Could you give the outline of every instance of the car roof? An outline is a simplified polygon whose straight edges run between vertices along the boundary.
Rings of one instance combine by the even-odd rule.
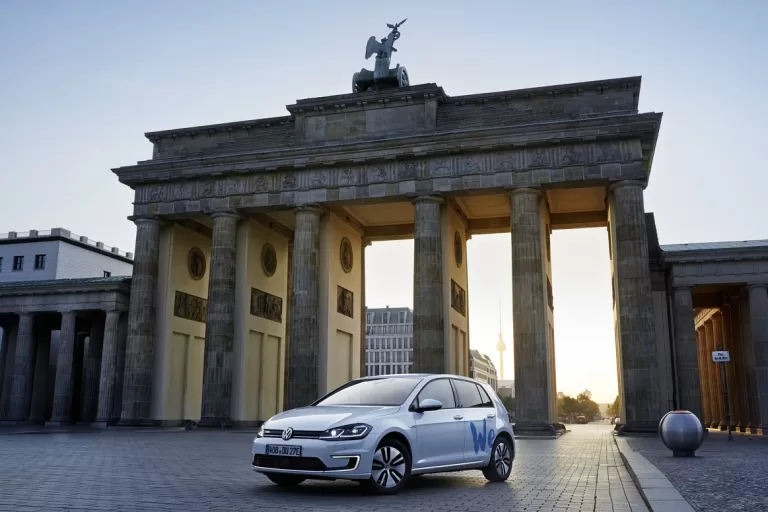
[[[441,374],[419,373],[410,373],[406,374],[400,374],[382,375],[361,377],[359,380],[372,380],[384,378],[419,378],[432,380],[438,378],[452,378],[464,380],[480,384],[486,384],[483,382],[475,380],[469,377],[451,374]]]

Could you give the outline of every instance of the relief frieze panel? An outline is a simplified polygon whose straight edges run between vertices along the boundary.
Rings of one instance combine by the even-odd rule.
[[[502,151],[449,155],[384,162],[355,162],[332,167],[295,169],[278,172],[275,168],[255,169],[248,174],[195,181],[144,185],[137,187],[136,200],[137,204],[156,203],[184,200],[197,200],[217,197],[240,196],[288,192],[303,190],[356,187],[386,183],[449,177],[460,178],[505,172],[544,171],[556,172],[567,177],[573,175],[567,168],[618,162],[639,162],[643,157],[640,142],[632,140],[624,142],[594,142],[547,147],[523,147]]]
[[[283,299],[262,290],[251,288],[251,294],[250,311],[251,315],[255,316],[276,322],[282,323],[283,304]]]
[[[174,316],[196,322],[205,323],[207,311],[207,299],[188,294],[177,290],[175,293],[174,310]]]

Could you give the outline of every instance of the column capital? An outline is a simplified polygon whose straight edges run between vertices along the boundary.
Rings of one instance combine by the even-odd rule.
[[[412,204],[425,203],[429,203],[442,204],[445,202],[443,197],[439,194],[424,194],[420,195],[417,195],[410,197]]]
[[[746,287],[747,290],[768,290],[768,283],[758,283],[754,284],[748,284]]]
[[[162,226],[168,223],[167,221],[158,216],[154,215],[134,215],[126,217],[131,221],[138,225],[141,224],[156,224]]]
[[[509,189],[507,192],[510,198],[520,195],[535,195],[539,197],[543,196],[541,188],[524,187],[522,188],[517,188]]]
[[[234,210],[215,210],[209,213],[209,217],[212,219],[223,218],[231,218],[237,220],[241,220],[242,216]]]
[[[623,181],[614,182],[608,186],[608,192],[614,192],[618,189],[629,187],[637,188],[638,187],[645,190],[648,184],[648,182],[644,180],[621,180]]]
[[[369,239],[364,237],[362,238],[361,239],[362,247],[364,248],[370,246],[372,243],[373,242]]]
[[[319,216],[323,215],[325,213],[325,209],[320,206],[319,204],[315,203],[306,203],[308,204],[297,205],[293,210],[294,214],[305,213],[310,213]]]
[[[673,292],[677,293],[678,292],[688,292],[688,293],[692,292],[693,286],[687,285],[678,285],[671,287],[673,288]]]

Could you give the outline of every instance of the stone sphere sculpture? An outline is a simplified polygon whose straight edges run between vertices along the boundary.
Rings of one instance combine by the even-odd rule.
[[[664,415],[659,424],[659,434],[664,445],[673,452],[673,456],[678,457],[691,457],[695,456],[695,451],[702,445],[704,438],[704,429],[698,417],[689,411],[685,410],[671,411]]]

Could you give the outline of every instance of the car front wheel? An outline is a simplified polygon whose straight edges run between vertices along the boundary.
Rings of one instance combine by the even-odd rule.
[[[266,474],[267,478],[276,484],[282,487],[293,487],[299,485],[306,479],[300,476],[288,474]]]
[[[371,473],[371,478],[363,482],[364,486],[370,491],[377,494],[395,494],[404,486],[410,475],[411,467],[411,458],[407,448],[395,439],[385,439],[379,445],[373,457]]]
[[[486,479],[492,482],[502,482],[508,479],[512,470],[513,454],[511,444],[505,437],[497,437],[494,444],[489,464],[483,469],[483,473]]]

